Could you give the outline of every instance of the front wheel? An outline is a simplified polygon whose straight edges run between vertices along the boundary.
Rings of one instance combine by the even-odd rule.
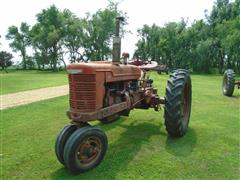
[[[65,145],[68,139],[73,133],[73,132],[77,130],[77,127],[78,126],[70,124],[72,125],[66,125],[60,132],[56,140],[55,145],[55,153],[60,163],[64,165],[63,153]]]
[[[177,70],[173,72],[174,73],[170,75],[170,78],[167,83],[166,91],[165,104],[165,109],[164,113],[165,123],[166,129],[169,135],[175,137],[179,137],[183,136],[186,132],[187,131],[190,117],[191,110],[192,92],[191,78],[187,71],[180,69],[182,70]]]
[[[107,149],[108,143],[107,138],[105,134],[101,129],[93,127],[84,127],[77,130],[71,135],[66,144],[64,150],[64,161],[66,165],[72,173],[77,174],[87,171],[95,167],[100,164],[104,157]]]

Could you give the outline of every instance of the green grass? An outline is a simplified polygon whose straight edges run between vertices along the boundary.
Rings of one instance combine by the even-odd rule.
[[[39,102],[28,105],[1,111],[0,129],[2,133],[1,138],[1,176],[4,179],[121,179],[229,179],[239,179],[240,161],[239,151],[240,139],[240,90],[235,90],[234,96],[231,98],[223,96],[221,92],[221,76],[192,75],[193,89],[193,100],[192,111],[189,130],[183,138],[171,139],[166,133],[163,121],[163,111],[155,112],[152,110],[136,110],[132,111],[129,117],[123,117],[118,121],[108,125],[103,125],[98,122],[94,122],[93,124],[100,127],[106,132],[109,142],[108,150],[104,160],[97,168],[78,176],[74,176],[57,161],[54,151],[55,138],[64,125],[70,123],[64,112],[68,109],[68,98],[67,96]],[[163,95],[167,77],[154,74],[155,83],[160,90],[160,94]]]
[[[41,88],[54,86],[63,85],[67,83],[67,77],[65,72],[60,72],[40,71],[34,71],[30,70],[26,71],[19,70],[21,71],[10,70],[8,74],[4,71],[0,71],[0,83],[1,81],[0,90],[0,94],[14,93],[15,92],[28,90]]]

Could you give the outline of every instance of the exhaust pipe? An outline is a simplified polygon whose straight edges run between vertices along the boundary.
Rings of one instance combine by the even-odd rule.
[[[124,17],[116,17],[116,23],[115,36],[113,38],[113,43],[112,58],[112,63],[118,65],[120,63],[121,49],[121,39],[119,35],[120,29],[120,23],[123,22],[124,22]]]

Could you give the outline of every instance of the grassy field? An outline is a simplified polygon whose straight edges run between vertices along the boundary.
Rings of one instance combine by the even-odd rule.
[[[8,74],[4,71],[0,71],[0,84],[1,82],[0,90],[0,94],[13,93],[15,92],[28,90],[54,86],[63,85],[67,83],[67,77],[65,72],[56,72],[56,73],[44,71],[18,71],[10,70]]]
[[[240,158],[239,154],[240,146],[240,90],[236,90],[232,98],[223,96],[221,92],[221,76],[192,75],[193,89],[193,103],[190,123],[190,127],[187,134],[182,138],[173,139],[168,136],[165,130],[163,119],[163,111],[155,112],[152,110],[136,110],[132,111],[129,117],[123,117],[120,120],[109,125],[103,125],[98,122],[94,122],[93,124],[102,128],[106,132],[109,142],[108,150],[104,160],[97,168],[78,176],[71,175],[57,160],[55,156],[54,149],[55,138],[62,127],[69,122],[64,112],[68,109],[68,96],[61,97],[28,105],[1,111],[1,126],[0,124],[1,136],[1,150],[0,154],[1,164],[1,179],[117,179],[224,179],[240,179]],[[167,76],[163,75],[159,76],[154,73],[154,80],[162,96],[164,93],[164,87],[166,83]]]

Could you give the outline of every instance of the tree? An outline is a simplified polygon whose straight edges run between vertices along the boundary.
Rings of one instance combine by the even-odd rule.
[[[154,24],[151,27],[147,25],[144,25],[143,28],[138,30],[139,35],[141,39],[137,42],[137,49],[135,53],[134,54],[144,60],[153,60],[159,62],[157,63],[162,63],[166,64],[171,68],[175,68],[176,66],[181,67],[187,65],[181,60],[185,59],[179,55],[186,55],[184,50],[188,44],[184,45],[185,40],[183,35],[186,30],[186,24],[184,20],[182,20],[182,21],[178,23],[172,22],[165,25],[165,27],[159,27]]]
[[[11,66],[13,63],[11,60],[13,58],[12,54],[5,51],[0,51],[0,66],[2,69],[2,70],[6,69],[5,70],[7,73],[7,67]]]
[[[217,31],[221,46],[224,50],[225,55],[224,64],[227,68],[230,68],[235,69],[236,72],[240,72],[240,31],[239,33],[240,25],[240,17],[238,17],[232,20],[226,21],[221,24],[217,25],[216,30]]]
[[[42,34],[41,33],[41,27],[39,24],[35,24],[32,29],[30,34],[31,40],[31,44],[33,48],[34,52],[34,58],[37,64],[39,70],[44,70],[45,68],[45,66],[49,65],[51,61],[49,55],[50,49],[45,42],[46,41],[42,41],[41,38]]]
[[[230,45],[232,48],[235,43],[233,43],[234,40],[230,43],[223,43],[224,41],[223,39],[227,40],[226,39],[223,35],[224,34],[229,37],[231,37],[227,35],[232,32],[231,28],[229,32],[224,33],[222,33],[228,29],[228,27],[226,30],[226,25],[231,27],[231,23],[228,23],[228,21],[235,21],[235,19],[239,19],[240,15],[240,1],[238,0],[233,1],[235,2],[231,2],[228,0],[217,0],[214,4],[211,12],[209,16],[206,16],[208,22],[211,28],[211,32],[210,37],[214,39],[215,43],[215,49],[217,50],[215,58],[217,59],[215,65],[219,68],[219,72],[222,73],[224,68],[228,67],[229,68],[235,68],[235,63],[231,63],[229,62],[233,60],[230,60],[233,52],[229,52]],[[234,39],[237,38],[237,34],[234,35]],[[238,49],[238,54],[240,53]],[[222,26],[225,25],[225,27]]]
[[[29,46],[30,42],[28,34],[29,34],[29,28],[30,28],[28,24],[24,22],[20,24],[20,29],[17,28],[19,27],[13,26],[12,26],[8,28],[8,32],[6,36],[7,39],[10,40],[11,40],[10,46],[13,50],[15,52],[20,52],[22,57],[22,63],[23,69],[26,69],[27,67],[26,60],[27,62],[27,57],[26,48]]]
[[[47,62],[49,62],[52,70],[57,72],[57,65],[61,59],[59,58],[60,50],[62,45],[62,41],[64,34],[64,29],[63,31],[64,23],[64,19],[62,14],[53,4],[50,8],[42,10],[42,12],[38,14],[37,15],[37,22],[33,27],[31,33],[32,41],[33,47],[34,45],[35,52],[39,53],[48,58]]]
[[[64,33],[63,42],[64,46],[66,49],[67,50],[66,53],[69,54],[70,62],[73,63],[81,61],[83,61],[83,55],[81,51],[81,50],[83,46],[84,32],[83,21],[77,17],[70,11],[66,9],[63,11],[64,23]],[[65,54],[63,50],[62,52],[62,56]]]
[[[160,51],[158,44],[160,40],[160,31],[161,31],[160,27],[159,27],[154,24],[150,27],[148,25],[144,25],[143,28],[138,30],[138,35],[142,38],[137,43],[138,50],[134,53],[134,56],[136,56],[142,59],[148,60],[148,59],[157,61],[159,62],[161,58]]]
[[[106,9],[102,10],[101,9],[92,15],[88,14],[89,15],[85,18],[83,20],[84,31],[83,40],[84,55],[87,60],[101,60],[108,59],[109,56],[110,58],[111,52],[111,41],[115,31],[115,18],[118,16],[126,16],[125,14],[117,9],[118,4],[116,3],[110,2],[110,3]],[[122,36],[124,33],[123,28],[122,30]]]
[[[155,24],[151,26],[144,25],[140,30],[138,30],[140,38],[136,44],[137,48],[135,55],[147,60],[150,59],[166,64],[172,69],[181,68],[192,69],[194,72],[209,73],[218,68],[219,73],[222,73],[225,68],[233,68],[236,72],[240,72],[240,31],[239,33],[240,25],[240,0],[232,2],[228,0],[217,0],[214,4],[209,16],[207,14],[205,20],[202,19],[194,22],[191,26],[187,27],[187,23],[183,20],[179,22],[170,22],[161,27],[156,26]]]

